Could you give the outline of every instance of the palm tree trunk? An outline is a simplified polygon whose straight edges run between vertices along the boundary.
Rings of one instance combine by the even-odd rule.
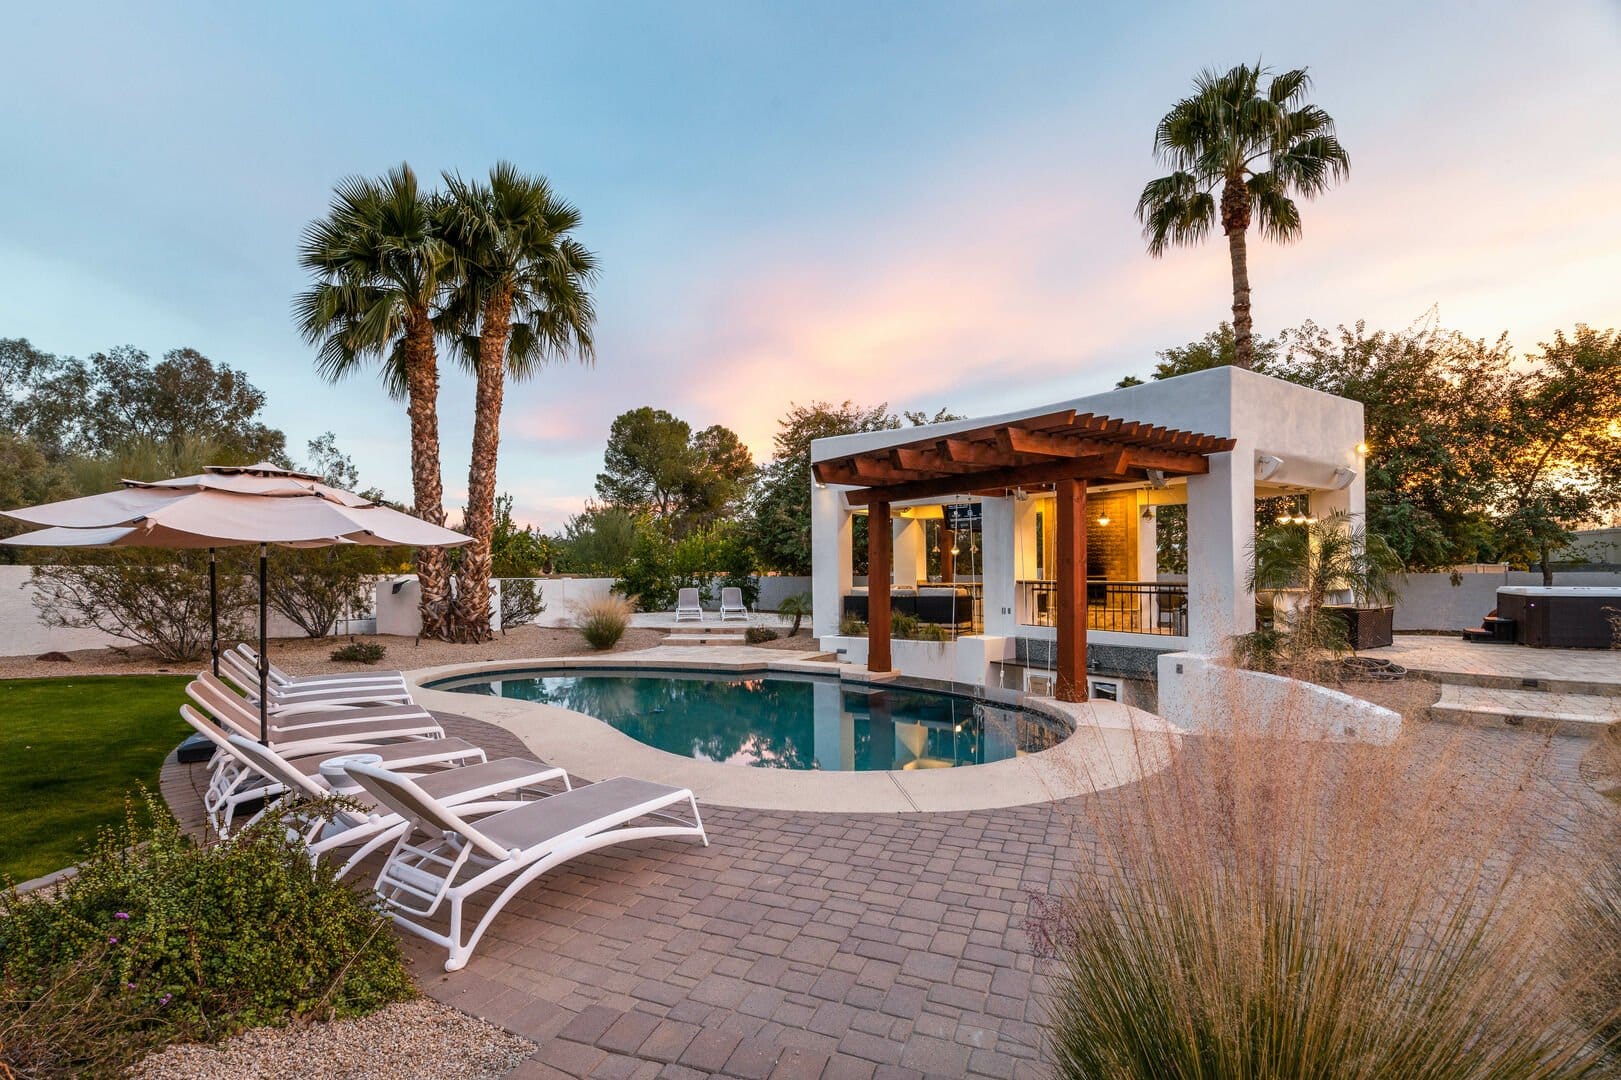
[[[503,403],[505,353],[511,313],[511,291],[503,289],[492,295],[483,307],[476,370],[475,414],[468,491],[468,501],[463,530],[475,540],[465,548],[458,574],[459,593],[456,605],[455,632],[462,641],[485,641],[492,638],[490,577],[500,418]]]
[[[411,321],[405,341],[408,412],[412,441],[412,473],[415,516],[441,527],[445,524],[437,414],[438,378],[433,329],[425,311]],[[420,591],[421,635],[430,638],[444,638],[448,591],[447,559],[443,548],[427,547],[416,550],[416,564]]]
[[[1246,233],[1250,218],[1248,192],[1241,180],[1237,182],[1229,180],[1224,187],[1221,203],[1223,227],[1228,239],[1233,287],[1232,307],[1235,351],[1234,365],[1247,370],[1253,369],[1253,352],[1250,289],[1247,266]]]

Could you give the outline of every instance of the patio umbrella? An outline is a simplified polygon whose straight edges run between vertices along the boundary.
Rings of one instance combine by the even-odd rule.
[[[243,467],[207,467],[202,474],[155,482],[124,481],[122,489],[33,507],[0,511],[2,515],[44,528],[0,541],[12,546],[202,548],[210,549],[211,648],[216,674],[218,670],[217,579],[213,551],[220,546],[259,545],[259,697],[262,742],[268,740],[267,546],[318,547],[352,543],[376,546],[460,546],[472,538],[372,502],[363,497],[322,483],[318,477],[262,463]]]

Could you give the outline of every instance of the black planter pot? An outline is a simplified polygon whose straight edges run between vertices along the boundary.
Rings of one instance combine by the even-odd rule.
[[[1393,629],[1394,607],[1371,608],[1348,605],[1326,605],[1324,610],[1332,612],[1345,621],[1347,642],[1356,650],[1376,648],[1393,644]]]

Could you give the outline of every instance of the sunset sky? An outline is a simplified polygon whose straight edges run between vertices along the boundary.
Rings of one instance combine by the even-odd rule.
[[[1228,315],[1230,280],[1221,243],[1149,259],[1132,212],[1142,182],[1159,173],[1149,151],[1154,124],[1203,66],[1307,66],[1353,160],[1350,181],[1304,209],[1305,237],[1286,249],[1251,241],[1256,331],[1267,335],[1305,320],[1401,328],[1437,305],[1442,323],[1480,337],[1507,331],[1522,350],[1573,324],[1621,325],[1621,2],[1564,3],[1138,5],[721,3],[580,5],[264,4],[31,5],[8,14],[0,88],[0,335],[79,355],[127,343],[154,353],[187,345],[250,373],[294,450],[331,428],[365,480],[403,499],[409,491],[406,417],[369,374],[334,387],[319,380],[290,320],[299,228],[324,210],[334,181],[408,160],[420,173],[479,172],[500,157],[544,174],[584,212],[581,239],[601,257],[597,365],[552,369],[508,392],[499,480],[525,518],[553,530],[590,495],[611,418],[638,405],[662,406],[695,424],[733,426],[761,459],[788,404],[822,399],[979,413],[1093,392],[1152,366],[1154,351],[1198,337]],[[465,487],[471,412],[470,380],[450,373],[441,404],[447,498],[454,518]]]

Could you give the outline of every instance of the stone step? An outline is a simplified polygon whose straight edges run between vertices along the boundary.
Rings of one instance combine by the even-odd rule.
[[[1593,737],[1612,724],[1621,723],[1621,697],[1545,692],[1536,690],[1508,689],[1446,683],[1441,686],[1440,698],[1430,709],[1431,719],[1442,722],[1516,728],[1539,732],[1555,731],[1561,734]]]
[[[735,633],[711,632],[703,634],[686,633],[680,634],[672,634],[663,639],[662,644],[677,646],[739,646],[747,644],[742,632]]]

